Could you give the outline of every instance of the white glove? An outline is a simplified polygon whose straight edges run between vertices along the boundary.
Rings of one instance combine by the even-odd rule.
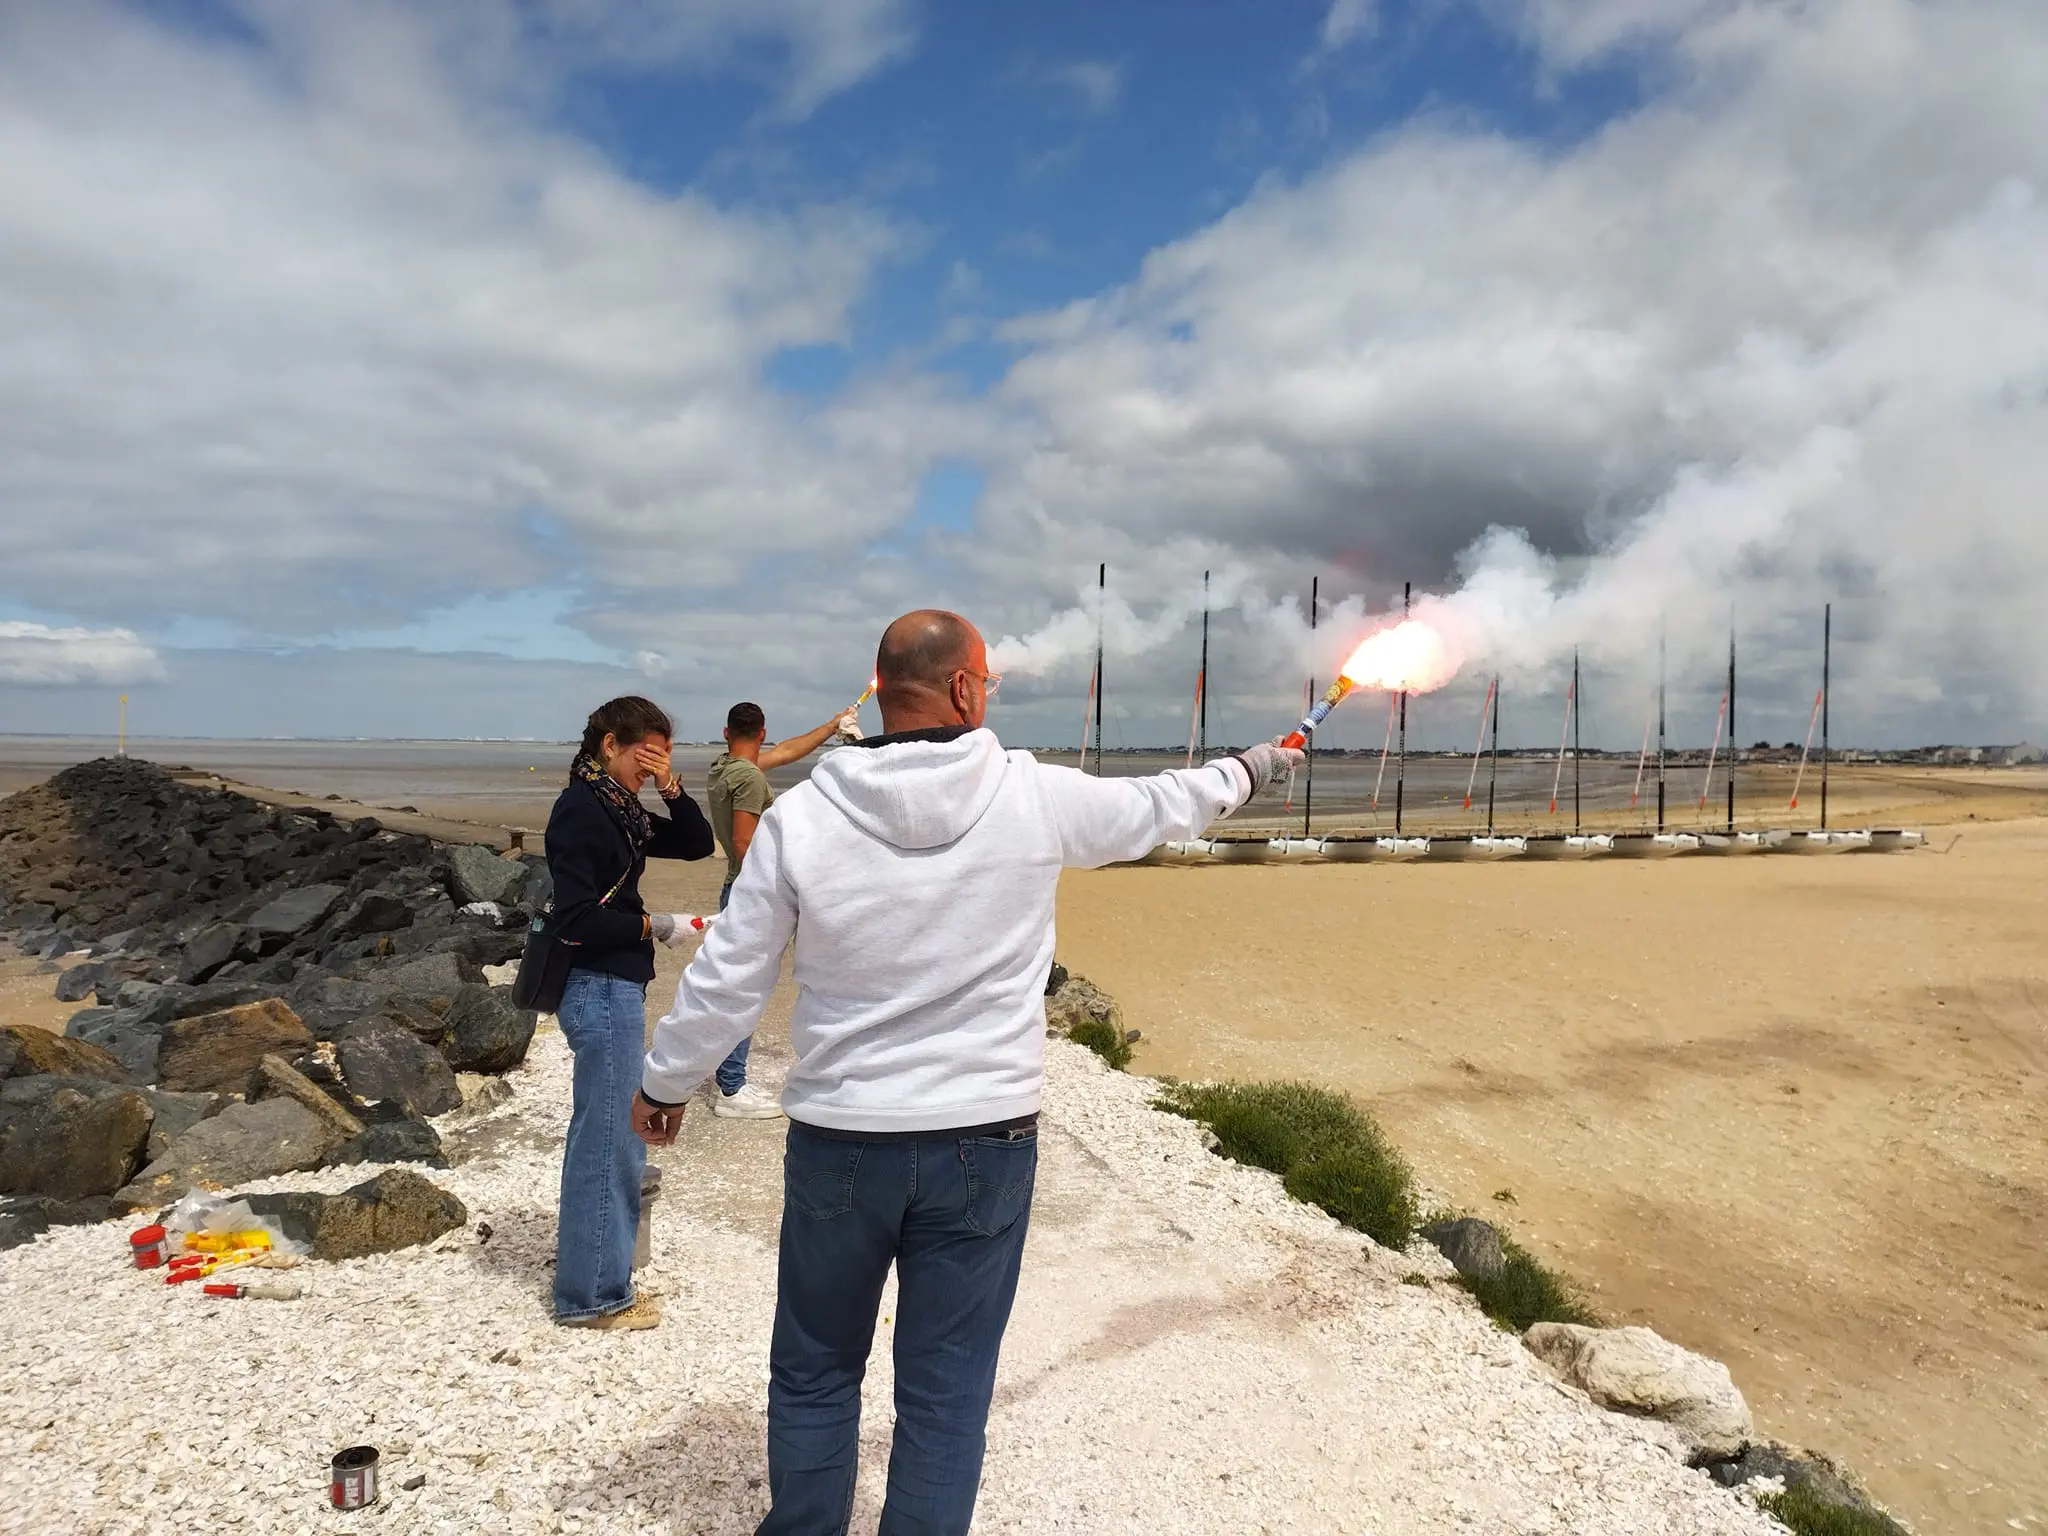
[[[704,918],[685,914],[664,913],[651,915],[649,920],[650,934],[657,941],[670,948],[680,948],[689,941],[702,935],[708,920]]]
[[[1250,798],[1255,797],[1263,790],[1290,777],[1305,759],[1305,753],[1300,749],[1280,745],[1282,738],[1276,737],[1272,742],[1257,744],[1240,753],[1232,754],[1245,770],[1252,785]]]
[[[849,742],[857,742],[864,737],[858,722],[859,716],[858,707],[850,707],[838,718],[836,734],[842,740]]]

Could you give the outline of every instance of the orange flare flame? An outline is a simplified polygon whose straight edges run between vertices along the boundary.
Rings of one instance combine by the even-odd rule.
[[[1341,668],[1341,675],[1356,685],[1388,691],[1429,692],[1448,683],[1456,668],[1440,633],[1429,624],[1410,618],[1375,633],[1360,644]]]

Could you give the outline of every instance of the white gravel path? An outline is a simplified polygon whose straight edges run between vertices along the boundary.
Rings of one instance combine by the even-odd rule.
[[[763,1412],[779,1194],[779,1127],[693,1116],[668,1165],[650,1282],[668,1296],[659,1331],[611,1335],[556,1329],[545,1317],[559,1146],[568,1093],[567,1048],[544,1029],[510,1103],[483,1121],[498,1151],[434,1176],[468,1203],[472,1225],[427,1249],[305,1269],[312,1293],[299,1303],[213,1302],[126,1267],[121,1226],[69,1229],[0,1257],[0,1530],[12,1532],[749,1532],[764,1505]],[[1078,1047],[1049,1041],[1049,1090],[1034,1224],[998,1389],[978,1532],[1387,1532],[1772,1533],[1781,1527],[1677,1461],[1661,1428],[1601,1412],[1561,1385],[1449,1286],[1403,1284],[1403,1275],[1449,1273],[1433,1254],[1391,1255],[1286,1198],[1274,1179],[1204,1152],[1196,1127],[1147,1109],[1148,1083],[1108,1072]],[[384,1507],[352,1516],[325,1508],[327,1457],[359,1441],[382,1449]],[[886,1457],[891,1376],[883,1338],[870,1377],[857,1531],[873,1531]],[[343,1169],[270,1181],[270,1188],[343,1188],[375,1170]]]

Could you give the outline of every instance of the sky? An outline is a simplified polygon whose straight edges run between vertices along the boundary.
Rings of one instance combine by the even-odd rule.
[[[1874,745],[2048,738],[2048,32],[2037,0],[1164,0],[993,7],[894,0],[23,1],[0,8],[0,732],[110,732],[120,693],[138,735],[568,737],[606,696],[648,692],[702,740],[746,697],[785,730],[822,721],[862,688],[881,627],[909,607],[953,606],[983,627],[1005,680],[990,722],[1013,745],[1078,744],[1099,631],[1111,747],[1186,740],[1209,573],[1211,743],[1270,736],[1404,600],[1444,638],[1444,663],[1410,720],[1421,745],[1468,742],[1497,672],[1505,742],[1553,740],[1576,655],[1589,745],[1634,749],[1667,662],[1674,742],[1707,742],[1735,635],[1741,739],[1798,739],[1819,682],[1823,605],[1833,604],[1835,739]],[[1324,744],[1377,747],[1385,704],[1366,692],[1331,718]]]

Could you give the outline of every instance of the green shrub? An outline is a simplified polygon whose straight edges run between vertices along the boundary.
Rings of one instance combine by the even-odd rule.
[[[1344,1096],[1304,1083],[1174,1085],[1165,1085],[1156,1106],[1210,1126],[1225,1157],[1280,1174],[1289,1195],[1317,1206],[1347,1226],[1363,1232],[1382,1245],[1399,1250],[1411,1239],[1416,1221],[1412,1174],[1374,1122]]]
[[[1133,1053],[1122,1029],[1109,1022],[1083,1019],[1070,1027],[1067,1038],[1093,1051],[1113,1069],[1121,1071],[1127,1067],[1132,1058]]]
[[[1472,1294],[1484,1313],[1499,1326],[1519,1334],[1538,1321],[1598,1326],[1601,1319],[1581,1301],[1570,1283],[1548,1269],[1504,1234],[1501,1239],[1503,1266],[1495,1276],[1478,1278],[1460,1275],[1457,1282]]]
[[[1882,1513],[1827,1501],[1803,1484],[1796,1484],[1779,1493],[1758,1499],[1759,1506],[1799,1536],[1904,1536],[1903,1528]]]

